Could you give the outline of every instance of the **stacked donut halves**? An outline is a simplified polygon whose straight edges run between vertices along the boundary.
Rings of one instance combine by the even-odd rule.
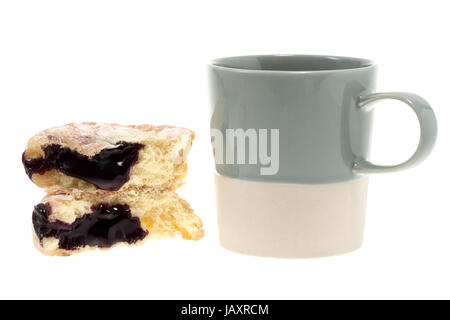
[[[185,239],[197,240],[203,236],[202,221],[195,215],[187,202],[182,199],[173,191],[182,184],[187,172],[186,158],[192,144],[194,133],[187,129],[169,126],[155,126],[149,125],[129,126],[88,122],[87,123],[70,124],[41,131],[29,140],[22,159],[26,173],[37,186],[45,189],[47,195],[34,209],[32,219],[36,246],[43,252],[50,255],[66,255],[92,248],[109,248],[119,243],[132,244],[139,243],[148,238],[170,237],[179,235]]]

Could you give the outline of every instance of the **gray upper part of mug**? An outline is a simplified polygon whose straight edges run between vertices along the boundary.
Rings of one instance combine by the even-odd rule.
[[[229,177],[257,181],[312,184],[331,183],[351,180],[360,177],[360,172],[355,171],[355,163],[373,165],[366,161],[369,155],[371,130],[373,114],[371,108],[360,108],[358,104],[361,97],[374,93],[376,77],[376,65],[369,60],[356,58],[329,56],[297,55],[261,55],[223,58],[212,61],[208,66],[210,93],[211,129],[217,129],[226,137],[226,129],[279,129],[279,164],[278,173],[271,175],[261,175],[261,168],[268,167],[258,160],[258,164],[216,163],[216,169],[218,173]],[[435,139],[436,131],[431,132],[431,140]],[[434,142],[427,145],[430,152]],[[245,147],[248,158],[248,142]],[[230,144],[229,140],[225,139],[224,144]],[[434,112],[429,108],[434,120]],[[223,151],[226,158],[227,147]],[[426,156],[422,151],[422,158]]]

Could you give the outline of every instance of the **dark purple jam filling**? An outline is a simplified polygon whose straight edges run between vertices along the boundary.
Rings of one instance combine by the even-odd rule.
[[[55,144],[48,145],[43,147],[44,157],[35,159],[26,160],[23,153],[22,160],[26,172],[29,177],[36,173],[43,174],[48,170],[56,169],[69,176],[78,178],[93,184],[98,188],[109,191],[118,191],[129,179],[129,173],[132,166],[137,162],[140,149],[143,148],[143,144],[121,142],[116,147],[109,149],[104,149],[92,157],[88,157],[66,147]]]
[[[73,250],[87,246],[96,246],[102,248],[108,248],[119,242],[125,242],[132,244],[145,238],[148,233],[141,228],[140,221],[138,217],[132,217],[128,205],[118,204],[113,205],[107,204],[100,204],[91,208],[92,212],[76,219],[71,225],[58,221],[49,223],[48,216],[52,213],[49,204],[39,203],[34,209],[32,218],[33,224],[36,234],[40,241],[45,237],[54,237],[59,239],[59,248],[69,250]]]

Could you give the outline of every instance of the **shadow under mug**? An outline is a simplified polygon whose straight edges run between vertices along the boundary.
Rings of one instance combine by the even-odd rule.
[[[216,165],[215,181],[220,240],[223,247],[238,252],[260,256],[302,258],[327,256],[345,253],[359,248],[362,244],[369,173],[393,172],[411,167],[423,161],[431,151],[436,140],[437,126],[435,115],[427,102],[416,94],[401,92],[375,93],[376,64],[368,60],[347,57],[300,55],[264,55],[222,58],[212,61],[208,67],[211,104],[211,135]],[[409,159],[400,164],[385,166],[373,164],[368,159],[374,102],[383,99],[398,99],[413,109],[420,123],[420,140],[416,151]]]

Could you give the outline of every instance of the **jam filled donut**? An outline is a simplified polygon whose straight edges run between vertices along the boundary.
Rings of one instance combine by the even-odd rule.
[[[22,156],[22,160],[26,173],[37,186],[44,188],[48,195],[35,207],[32,216],[35,243],[37,248],[45,254],[64,256],[90,249],[107,249],[119,244],[135,245],[149,238],[162,238],[179,236],[184,239],[197,240],[203,236],[202,222],[193,212],[188,203],[180,198],[174,191],[182,184],[187,172],[186,158],[194,138],[194,133],[187,129],[169,126],[156,126],[148,125],[130,126],[87,122],[76,124],[70,124],[41,131],[30,139]]]
[[[102,197],[95,196],[88,194],[80,194],[76,197],[69,194],[55,194],[46,196],[34,209],[32,216],[35,244],[38,249],[45,254],[65,256],[80,252],[85,250],[99,248],[103,249],[112,247],[118,244],[137,244],[149,238],[158,238],[179,237],[190,240],[199,240],[203,235],[202,222],[193,212],[188,203],[181,199],[174,191],[160,192],[146,192],[132,194],[120,193],[104,193]]]
[[[168,126],[153,126],[149,125],[129,126],[88,122],[89,123],[70,124],[41,131],[30,139],[22,158],[26,173],[37,186],[45,188],[48,193],[76,190],[100,193],[104,191],[124,191],[143,188],[159,190],[172,190],[181,185],[187,171],[186,157],[191,147],[194,133],[187,129]]]

